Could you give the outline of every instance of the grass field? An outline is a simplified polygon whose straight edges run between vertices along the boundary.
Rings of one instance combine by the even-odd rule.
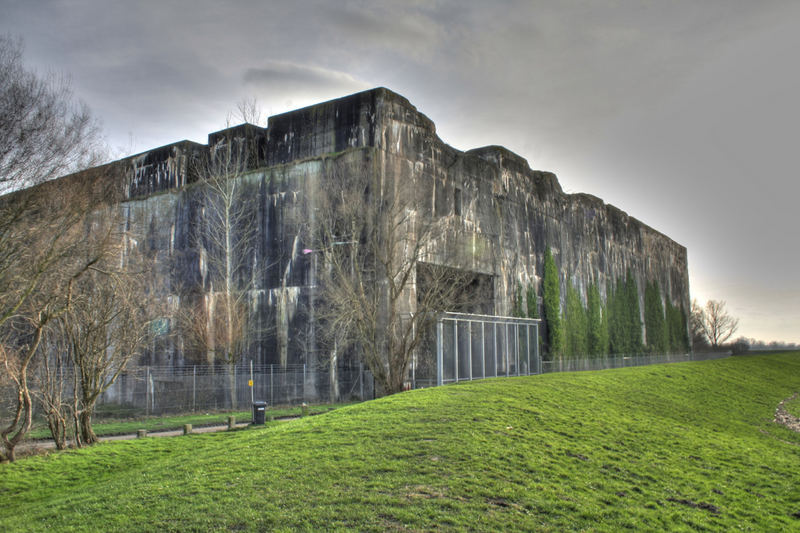
[[[800,530],[800,435],[771,423],[776,404],[800,389],[800,353],[795,353],[578,373],[491,380],[409,392],[340,409],[323,415],[244,431],[112,443],[0,465],[0,523],[5,531],[162,530],[480,530],[603,531],[728,530],[777,531]]]

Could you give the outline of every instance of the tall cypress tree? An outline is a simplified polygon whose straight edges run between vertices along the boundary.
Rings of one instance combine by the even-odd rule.
[[[661,299],[661,293],[659,285],[657,281],[653,281],[646,284],[645,295],[645,325],[647,345],[647,351],[651,353],[666,353],[668,350],[668,332]]]
[[[610,352],[616,354],[627,354],[631,352],[629,318],[627,311],[627,291],[625,278],[621,277],[617,279],[616,286],[608,291],[607,307],[609,315],[609,332]]]
[[[617,325],[617,316],[615,307],[616,295],[615,289],[611,282],[607,283],[606,296],[606,310],[609,338],[609,353],[614,354],[618,353],[619,342],[618,338],[619,334],[619,329]]]
[[[607,323],[607,319],[604,321],[602,304],[599,291],[596,284],[592,283],[589,287],[587,293],[587,344],[588,354],[595,357],[605,355],[607,351],[608,338]]]
[[[609,324],[608,304],[605,305],[601,305],[601,312],[602,316],[601,321],[600,335],[599,339],[600,355],[604,356],[610,353]]]
[[[666,305],[667,327],[668,334],[667,334],[669,350],[672,353],[682,353],[689,350],[688,333],[686,317],[681,305],[680,307],[673,306],[668,299]]]
[[[625,298],[628,335],[629,335],[628,348],[628,353],[640,353],[643,347],[642,338],[642,326],[639,302],[639,294],[637,285],[630,269],[628,269],[625,287],[626,298]]]
[[[682,305],[678,309],[680,316],[680,323],[676,328],[679,332],[679,342],[681,346],[683,352],[689,352],[691,347],[689,337],[689,333],[687,324],[688,322],[686,313]]]
[[[587,339],[586,312],[581,301],[579,293],[570,282],[567,287],[566,309],[565,316],[566,355],[573,357],[585,356],[587,352]]]
[[[558,271],[549,246],[545,251],[544,268],[544,286],[543,297],[544,317],[547,325],[549,345],[548,347],[550,356],[562,356],[564,352],[564,334],[561,321],[560,308],[560,285]]]
[[[538,318],[538,304],[537,299],[536,290],[533,284],[529,284],[527,288],[526,295],[526,300],[527,314],[528,318]]]
[[[523,307],[523,289],[522,284],[518,282],[515,291],[514,295],[514,299],[512,309],[512,316],[519,318],[525,318],[525,311]]]

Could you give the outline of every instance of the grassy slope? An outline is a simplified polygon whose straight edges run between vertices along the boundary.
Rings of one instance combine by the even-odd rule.
[[[325,415],[239,432],[122,442],[0,465],[0,523],[8,530],[111,530],[302,529],[414,530],[435,528],[493,530],[507,529],[688,530],[701,529],[800,530],[800,491],[797,468],[800,463],[800,436],[770,422],[777,403],[800,389],[800,353],[603,371],[494,380],[412,392],[344,408]]]

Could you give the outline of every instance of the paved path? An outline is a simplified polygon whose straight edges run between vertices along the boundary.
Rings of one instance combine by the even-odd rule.
[[[53,440],[46,440],[32,440],[24,441],[17,446],[16,451],[20,453],[27,453],[36,450],[40,450],[55,449],[55,444]],[[228,424],[222,425],[192,427],[192,433],[207,433],[224,431],[228,430]],[[118,435],[102,436],[98,438],[100,442],[104,442],[126,440],[132,440],[138,438],[136,433]],[[147,432],[147,437],[171,437],[183,435],[183,429],[177,430]],[[250,422],[240,422],[235,425],[236,429],[249,427]],[[276,418],[275,421],[290,421],[300,417],[290,417]]]

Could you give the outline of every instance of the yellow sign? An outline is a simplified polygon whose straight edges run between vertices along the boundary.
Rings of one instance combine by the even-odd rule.
[[[253,380],[251,379],[252,380],[248,380],[248,386],[251,387],[253,386]]]

